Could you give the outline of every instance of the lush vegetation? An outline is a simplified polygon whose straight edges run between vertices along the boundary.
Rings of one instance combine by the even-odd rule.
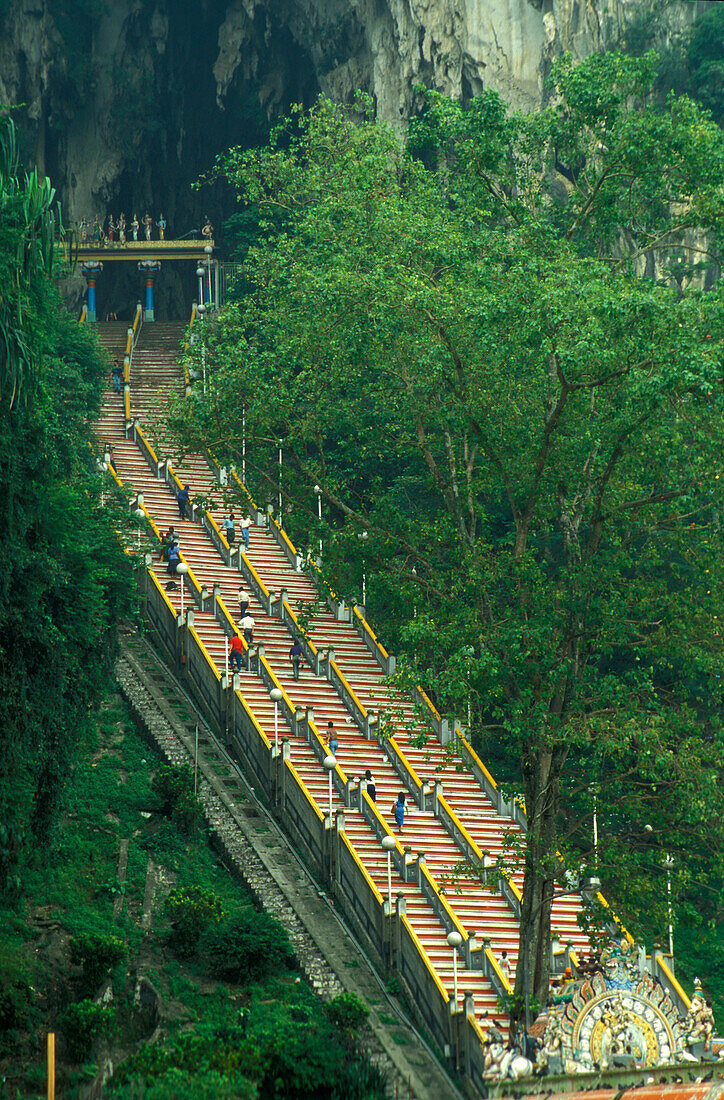
[[[22,898],[0,908],[0,1074],[16,1096],[36,1096],[43,1090],[44,1031],[57,1030],[59,1095],[72,1096],[95,1075],[105,1050],[110,1052],[117,1071],[107,1088],[113,1097],[145,1096],[173,1100],[180,1095],[215,1098],[306,1097],[373,1098],[384,1095],[384,1080],[358,1048],[367,1008],[350,994],[333,1000],[326,1011],[296,971],[284,927],[252,906],[250,899],[216,862],[200,825],[180,833],[170,804],[157,792],[170,773],[141,739],[119,698],[111,696],[101,707],[99,720],[87,723],[66,796],[62,828],[55,833],[46,865],[27,870]],[[160,867],[169,886],[157,895],[149,928],[143,924],[146,878]],[[119,847],[125,837],[130,842],[125,880],[118,879]],[[110,988],[113,996],[98,1003],[102,989]],[[135,997],[141,979],[148,995]],[[158,1028],[156,1042],[145,1041]]]
[[[496,94],[485,93],[464,107],[431,93],[404,146],[391,130],[325,101],[279,126],[267,148],[231,151],[220,167],[260,226],[244,264],[243,296],[202,334],[215,371],[206,392],[179,408],[174,428],[187,447],[204,443],[240,467],[245,413],[247,470],[261,503],[277,500],[277,446],[283,446],[284,520],[303,547],[323,539],[328,574],[345,597],[358,596],[365,571],[372,615],[402,656],[401,684],[423,680],[442,707],[467,718],[477,745],[499,775],[525,794],[529,821],[517,1004],[526,990],[546,1001],[550,902],[568,865],[598,872],[635,932],[663,939],[667,924],[664,855],[673,856],[672,885],[678,914],[711,946],[721,904],[721,556],[722,291],[703,289],[701,264],[716,267],[724,213],[724,143],[721,130],[687,97],[661,103],[654,91],[657,58],[606,55],[575,65],[566,57],[553,69],[553,106],[529,118],[510,113]],[[322,488],[323,522],[316,520],[315,484]],[[600,843],[591,846],[594,799]]]
[[[687,94],[702,104],[719,124],[724,124],[724,7],[719,3],[709,4],[707,9],[699,13],[689,29],[684,33],[672,38],[670,31],[671,0],[651,0],[641,5],[624,38],[623,46],[637,57],[656,46],[658,56],[657,65],[656,88],[662,98],[672,90],[677,94]]]
[[[106,684],[115,652],[115,623],[131,609],[132,584],[113,525],[119,517],[109,497],[101,509],[99,480],[90,428],[98,412],[102,380],[107,367],[91,333],[77,325],[61,304],[51,282],[55,221],[54,194],[48,182],[19,174],[13,124],[4,118],[0,122],[0,553],[3,562],[0,596],[0,891],[23,891],[24,864],[40,860],[61,807],[64,785],[89,713]]]

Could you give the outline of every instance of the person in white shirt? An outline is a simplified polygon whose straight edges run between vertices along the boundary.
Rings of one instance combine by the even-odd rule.
[[[255,619],[247,612],[240,621],[240,625],[243,631],[245,640],[250,647],[253,643],[253,632],[255,625]]]
[[[251,519],[247,511],[245,512],[240,522],[242,538],[243,538],[245,551],[249,549]]]

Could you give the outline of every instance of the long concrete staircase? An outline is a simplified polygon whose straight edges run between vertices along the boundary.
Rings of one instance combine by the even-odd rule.
[[[373,654],[350,623],[338,620],[326,606],[314,619],[311,630],[316,647],[334,647],[336,662],[359,700],[370,710],[393,712],[394,738],[413,774],[443,796],[458,822],[457,831],[473,841],[492,861],[504,851],[507,834],[520,833],[520,824],[511,813],[501,813],[473,771],[431,734],[422,745],[413,701],[393,695]],[[427,878],[469,935],[473,931],[499,961],[506,951],[512,980],[519,953],[518,920],[509,893],[464,872],[464,846],[433,810],[420,810],[410,797],[401,840],[427,868]],[[368,767],[376,779],[378,810],[393,829],[392,805],[402,787],[400,776],[381,744],[364,736],[330,681],[304,664],[299,682],[294,680],[288,654],[292,636],[280,618],[271,616],[252,592],[251,612],[256,621],[255,642],[263,642],[266,659],[290,699],[300,708],[311,707],[320,730],[333,720],[339,736],[337,759],[348,776],[362,777]],[[104,397],[98,437],[112,446],[115,469],[121,481],[143,495],[144,505],[160,530],[175,526],[183,556],[199,582],[210,590],[217,584],[226,607],[238,614],[237,592],[242,579],[238,568],[226,564],[201,524],[180,518],[172,490],[155,476],[137,443],[125,437],[123,399],[109,388]],[[163,415],[164,401],[183,392],[184,378],[178,362],[183,325],[158,323],[144,326],[133,354],[131,377],[131,415],[144,424]],[[453,959],[444,924],[419,885],[404,881],[393,869],[392,894],[405,896],[408,919],[441,984],[453,991]],[[266,527],[254,525],[247,556],[268,588],[287,590],[290,604],[318,597],[309,575],[296,571]],[[344,807],[346,835],[380,894],[388,896],[387,856],[360,809]],[[204,456],[192,454],[172,463],[179,480],[190,485],[192,498],[199,493],[217,502],[210,510],[219,525],[226,513],[216,474]],[[285,725],[284,736],[290,738],[292,762],[318,805],[327,810],[329,778],[307,740]],[[478,969],[467,969],[462,961],[457,967],[460,988],[473,995],[478,1020],[487,1012],[505,1032],[508,1022],[498,1006],[500,987]],[[245,670],[241,677],[241,692],[262,730],[273,742],[276,719],[268,688],[257,673]],[[575,921],[583,903],[577,894],[555,901],[552,924],[560,940],[585,953],[588,943]],[[196,610],[195,628],[220,672],[225,667],[225,635],[214,615]],[[98,325],[100,340],[112,355],[123,354],[126,334],[124,326]],[[152,568],[163,584],[168,580],[166,565],[155,551]],[[511,891],[520,890],[523,877],[513,873]],[[167,593],[180,612],[180,591]],[[344,808],[337,790],[333,790],[334,809]]]

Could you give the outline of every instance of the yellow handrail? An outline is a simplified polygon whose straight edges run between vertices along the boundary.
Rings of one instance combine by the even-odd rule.
[[[485,948],[485,955],[496,974],[500,982],[505,993],[509,994],[513,992],[513,989],[508,978],[501,969],[495,956],[490,948]]]
[[[298,619],[296,614],[289,604],[287,600],[283,600],[283,605],[287,610],[298,630],[299,628]],[[306,641],[313,654],[316,655],[318,651],[311,638],[307,638]]]
[[[136,424],[136,434],[141,438],[151,455],[154,461],[158,463],[158,457],[156,452],[152,445],[151,445],[142,429]]]
[[[407,917],[403,914],[401,921],[409,935],[421,958],[430,976],[433,980],[439,991],[445,1004],[449,1003],[450,998],[449,994],[443,985],[437,973],[431,963],[424,948],[411,925]]]
[[[324,752],[325,756],[328,754],[326,743],[313,719],[309,723],[309,727],[313,735],[316,736]],[[338,763],[336,769],[345,787],[347,783],[347,775]]]
[[[316,802],[307,788],[298,772],[290,760],[286,759],[284,763],[287,768],[291,772],[300,788],[313,810],[319,821],[323,821],[325,816],[318,806]]]
[[[667,964],[663,958],[659,955],[658,960],[658,966],[664,973],[667,979],[676,991],[679,997],[680,997],[688,1010],[691,1006],[691,1001]]]
[[[439,899],[450,921],[461,936],[465,943],[469,937],[467,932],[453,911],[443,894],[440,893],[440,889],[424,863],[420,863],[420,870],[423,877],[427,879],[430,887],[435,893]]]
[[[235,694],[253,725],[256,729],[264,743],[267,749],[271,750],[271,742],[261,727],[258,721],[249,706],[245,698],[238,689]]]
[[[259,575],[257,571],[244,552],[240,550],[241,556],[260,587],[266,599],[269,599],[269,590]]]
[[[227,549],[230,549],[229,543],[211,513],[205,508],[205,515]]]
[[[228,609],[224,601],[221,597],[218,597],[216,601],[218,607],[220,607],[223,616],[226,620],[228,624],[235,634],[238,633],[238,628],[236,623]],[[242,637],[242,645],[244,649],[249,649],[246,641]]]
[[[151,569],[147,569],[147,575],[149,576],[175,620],[177,614],[175,609],[161,583],[155,573]]]
[[[470,835],[467,829],[461,821],[444,796],[440,795],[438,801],[443,804],[445,810],[461,833],[476,855],[482,862],[484,854],[480,847]]]
[[[86,323],[87,320],[88,310],[87,304],[84,304],[82,308],[81,315],[79,319],[79,325]]]
[[[367,883],[376,901],[383,906],[383,897],[360,860],[355,849],[344,831],[340,835],[341,840],[347,848],[351,857],[355,863],[359,871]]]
[[[422,782],[415,771],[410,764],[404,753],[399,747],[394,737],[388,738],[388,743],[392,745],[414,783],[418,789],[418,790],[422,788]]]
[[[368,714],[367,708],[362,703],[342,672],[334,659],[330,663],[336,672],[348,692],[361,712],[363,717],[366,718]]]
[[[269,665],[265,656],[261,656],[260,662],[267,672],[276,688],[282,693],[282,700],[286,702],[291,711],[294,712],[296,708],[290,699],[286,691]]]
[[[221,676],[204,643],[193,626],[189,626],[190,633],[197,643],[200,649],[212,671],[217,681],[221,681]]]

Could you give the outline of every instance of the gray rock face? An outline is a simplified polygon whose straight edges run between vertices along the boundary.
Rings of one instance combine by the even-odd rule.
[[[0,103],[27,105],[17,114],[24,134],[26,160],[50,175],[62,199],[66,221],[111,212],[166,214],[170,235],[186,233],[210,211],[217,226],[235,209],[232,198],[210,191],[195,197],[189,186],[213,165],[215,155],[232,145],[252,145],[263,138],[266,123],[294,102],[311,103],[320,91],[339,101],[349,100],[358,88],[373,95],[380,118],[402,126],[417,102],[416,85],[432,86],[452,96],[467,98],[488,87],[497,90],[514,108],[535,109],[543,100],[549,64],[566,49],[578,57],[613,47],[646,0],[197,0],[193,6],[173,0],[120,0],[98,5],[94,19],[74,17],[74,0],[11,0],[0,17]],[[688,25],[700,5],[674,0],[666,11],[672,33]],[[173,286],[173,299],[189,301],[194,287]],[[139,291],[129,283],[128,294],[134,302]]]

